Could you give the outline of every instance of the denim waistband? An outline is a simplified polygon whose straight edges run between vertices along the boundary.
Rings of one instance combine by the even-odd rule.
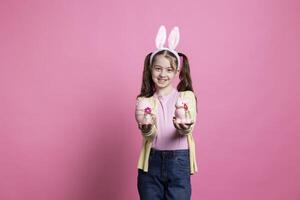
[[[189,154],[189,149],[185,149],[169,150],[160,150],[152,148],[151,147],[150,155],[157,155],[170,156],[170,157],[182,155],[183,156],[188,156]]]

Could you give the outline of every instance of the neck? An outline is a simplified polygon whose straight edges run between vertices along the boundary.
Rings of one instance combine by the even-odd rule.
[[[164,96],[168,95],[172,92],[174,88],[171,86],[170,87],[164,88],[157,88],[156,93],[156,94],[160,96]]]

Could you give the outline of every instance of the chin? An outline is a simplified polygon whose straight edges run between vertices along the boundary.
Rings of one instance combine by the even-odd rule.
[[[163,84],[156,83],[156,86],[159,88],[165,88],[169,86],[169,83],[166,83],[162,85]]]

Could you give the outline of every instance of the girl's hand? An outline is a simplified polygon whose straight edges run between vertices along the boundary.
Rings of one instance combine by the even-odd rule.
[[[178,123],[176,122],[176,118],[174,115],[173,119],[173,123],[176,129],[181,130],[185,130],[189,129],[192,124],[194,124],[193,120],[191,123]]]
[[[138,128],[144,133],[148,133],[151,129],[153,125],[154,124],[146,124],[138,123]]]
[[[153,125],[156,121],[156,117],[153,113],[151,116],[152,119],[150,123],[138,123],[138,127],[143,133],[147,133],[151,130]]]

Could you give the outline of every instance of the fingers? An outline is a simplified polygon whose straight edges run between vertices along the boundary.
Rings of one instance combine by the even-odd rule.
[[[173,123],[176,129],[181,130],[183,128],[179,127],[179,125],[176,121],[176,117],[173,117]]]
[[[146,133],[150,131],[152,127],[152,124],[146,124],[138,123],[138,128],[144,133]]]
[[[177,123],[176,121],[176,117],[173,117],[173,123],[176,129],[180,130],[184,129],[182,130],[186,130],[190,128],[190,127],[194,122],[193,121],[190,123]]]
[[[143,133],[147,133],[151,130],[152,126],[152,124],[143,124],[142,127],[142,131]]]
[[[185,123],[185,125],[190,126],[194,124],[193,120],[191,123]]]
[[[182,129],[186,129],[186,126],[184,124],[180,123],[179,122],[179,127]]]

